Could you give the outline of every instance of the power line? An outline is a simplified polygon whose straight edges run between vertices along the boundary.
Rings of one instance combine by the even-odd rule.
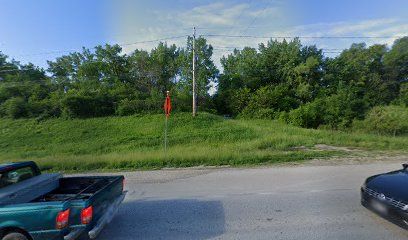
[[[162,38],[150,40],[141,41],[125,43],[120,43],[116,45],[123,46],[127,46],[139,44],[148,43],[158,42],[163,41],[177,39],[187,37],[190,35],[180,35],[178,36],[173,36]],[[29,56],[42,55],[46,55],[62,53],[66,53],[80,51],[78,50],[72,49],[70,50],[60,50],[44,52],[35,53],[27,54],[14,55],[15,57],[22,56]],[[114,45],[116,44],[111,44]]]
[[[213,49],[219,49],[217,50],[228,49],[243,49],[247,47],[251,48],[255,48],[257,47],[243,46],[215,46],[217,47],[213,47]],[[328,51],[342,51],[346,49],[345,47],[344,49],[338,48],[319,48],[319,50]]]
[[[116,45],[123,46],[127,46],[146,43],[158,42],[167,40],[178,39],[186,37],[188,37],[188,35],[181,35],[179,36],[173,36],[162,38],[150,40],[141,41],[126,43],[118,44]],[[15,55],[18,56],[24,56],[43,55],[47,55],[51,54],[60,53],[75,52],[75,50],[63,50],[61,51],[52,51],[39,53],[27,54]],[[23,71],[36,70],[40,70],[36,68],[28,68],[26,69],[16,69],[4,70],[0,70],[0,73],[7,72]],[[102,61],[91,61],[94,62],[104,62]]]
[[[401,36],[264,36],[244,35],[234,35],[214,34],[205,34],[200,36],[211,37],[215,37],[236,38],[248,38],[263,39],[261,38],[268,39],[289,39],[293,38],[308,39],[392,39],[401,38]]]
[[[199,36],[210,37],[214,37],[237,38],[242,38],[265,39],[290,39],[294,38],[307,39],[392,39],[401,38],[401,36],[265,36],[243,35],[236,35],[214,34],[204,34]],[[162,38],[150,40],[141,41],[126,43],[116,44],[122,46],[127,46],[139,44],[156,42],[169,40],[178,39],[190,36],[188,35],[181,35],[177,36],[173,36]],[[25,54],[13,55],[16,57],[26,56],[45,55],[74,52],[79,50],[72,49],[70,50],[60,50],[44,52]]]
[[[237,19],[239,19],[237,20],[241,19],[242,15],[244,14],[245,10],[243,9],[239,15]],[[229,29],[229,32],[232,32],[230,31],[237,27],[233,26]],[[251,0],[248,4],[249,7],[252,3],[254,1],[252,0]]]
[[[44,69],[36,67],[37,66],[30,67],[26,67],[26,66],[21,69],[12,69],[0,70],[0,73],[4,72],[8,72],[23,71],[28,71],[33,70],[44,71]],[[86,59],[87,63],[107,63],[107,61],[91,59]]]
[[[401,36],[266,36],[244,35],[239,35],[217,34],[203,34],[199,36],[210,37],[238,38],[266,39],[291,39],[295,38],[306,39],[392,39],[401,38]],[[157,42],[187,37],[190,35],[181,35],[177,36],[171,36],[163,38],[149,40],[139,41],[127,43],[118,44],[116,45],[123,46],[127,46],[139,44]],[[75,52],[79,50],[70,49],[72,50],[65,50],[44,52],[28,54],[14,55],[17,56],[24,56],[43,55],[56,54],[60,53]],[[33,70],[44,71],[40,68],[29,68],[25,67],[25,69],[3,69],[2,71],[0,66],[0,73],[8,72],[23,71],[28,71]],[[227,50],[235,50],[233,49],[241,50],[246,47],[224,46],[219,46],[212,49],[216,51]],[[331,48],[333,49],[322,49],[324,53],[341,53],[342,49]],[[13,66],[2,66],[5,67],[13,68]],[[94,62],[105,62],[103,61],[91,61]],[[198,28],[201,29],[207,29],[205,28]]]
[[[214,51],[224,51],[224,52],[237,50],[240,51],[244,50],[244,48],[240,47],[230,47],[232,48],[226,47],[228,48],[213,48]],[[339,50],[337,51],[331,50],[319,49],[324,53],[341,53],[343,52]]]
[[[14,55],[14,57],[26,56],[30,56],[45,55],[57,54],[64,53],[68,53],[78,51],[74,49],[71,50],[59,50],[55,51],[43,52],[27,54],[22,54]]]
[[[187,37],[190,35],[181,35],[179,36],[175,36],[163,38],[158,39],[150,40],[135,42],[120,44],[117,45],[121,46],[125,46],[138,44],[147,43],[158,42],[168,40],[177,39]]]
[[[251,27],[253,25],[261,13],[263,13],[267,8],[270,5],[271,1],[271,0],[264,6],[264,8],[256,14],[250,23],[245,29],[245,30],[240,33],[243,34],[250,28],[248,27]]]

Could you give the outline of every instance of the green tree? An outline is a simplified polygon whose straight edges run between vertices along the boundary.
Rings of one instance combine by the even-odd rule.
[[[195,43],[196,65],[196,88],[198,107],[203,106],[207,101],[208,103],[210,97],[208,92],[212,83],[216,83],[218,78],[219,72],[214,63],[212,59],[213,47],[207,43],[206,39],[201,37],[196,39]],[[193,57],[192,48],[192,37],[188,37],[187,42],[187,47],[180,51],[180,56],[178,60],[180,65],[180,71],[178,77],[178,82],[177,86],[179,91],[181,95],[184,95],[191,99],[192,93],[192,61]]]
[[[390,51],[387,52],[384,56],[384,62],[386,69],[387,73],[387,77],[388,77],[392,80],[399,82],[403,82],[408,81],[408,37],[402,37],[404,38],[397,39],[394,43]]]

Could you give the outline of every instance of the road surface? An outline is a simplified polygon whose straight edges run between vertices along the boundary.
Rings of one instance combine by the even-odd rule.
[[[242,169],[191,169],[150,171],[126,173],[126,187],[129,193],[113,222],[102,231],[99,240],[156,239],[322,239],[368,239],[372,240],[395,239],[408,239],[407,231],[381,218],[360,206],[359,188],[366,177],[374,174],[401,168],[399,163],[375,163],[369,164],[330,166],[297,166]]]

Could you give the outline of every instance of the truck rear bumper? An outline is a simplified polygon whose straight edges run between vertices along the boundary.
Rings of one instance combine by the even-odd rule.
[[[125,190],[109,207],[106,212],[99,220],[95,226],[92,230],[90,230],[88,234],[91,239],[95,239],[100,232],[106,224],[110,223],[110,222],[113,218],[117,212],[120,205],[124,199],[126,195],[127,192]]]
[[[35,240],[45,239],[50,240],[61,240],[66,233],[67,235],[68,229],[63,229],[65,230],[47,230],[41,231],[29,232],[30,236]]]
[[[106,224],[107,224],[112,220],[114,216],[117,212],[120,205],[124,199],[126,195],[127,191],[124,191],[120,196],[115,199],[111,205],[107,208],[106,212],[99,220],[95,225],[95,227],[93,228],[88,232],[89,238],[94,239],[96,238]],[[64,236],[64,240],[74,240],[78,238],[83,234],[85,233],[87,228],[85,226],[87,225],[80,225],[84,227],[73,228],[71,231],[68,235]]]
[[[64,240],[74,240],[78,238],[84,231],[84,229],[82,228],[78,229],[76,229],[70,232],[68,235],[64,236]]]

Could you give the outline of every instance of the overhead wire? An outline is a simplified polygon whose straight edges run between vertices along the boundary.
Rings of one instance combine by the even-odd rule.
[[[187,35],[181,35],[177,36],[173,36],[162,38],[150,40],[139,41],[126,43],[118,44],[116,45],[123,46],[127,46],[139,44],[148,43],[158,42],[167,40],[178,39],[183,38],[189,36]],[[62,53],[68,53],[78,51],[73,49],[71,50],[61,50],[44,52],[27,54],[14,55],[14,57],[19,56],[26,56],[45,55]],[[26,69],[13,69],[7,70],[9,69],[4,70],[0,70],[0,73],[4,72],[8,72],[23,71],[36,70],[33,68],[30,68]]]
[[[253,25],[261,13],[263,13],[271,3],[273,1],[269,0],[267,4],[265,4],[264,8],[256,14],[250,23],[245,29],[245,30],[242,31],[241,34],[244,34],[249,28],[250,27]]]
[[[245,11],[245,9],[243,9],[239,15],[237,19],[240,20],[243,15]],[[233,26],[229,29],[229,33],[230,32],[234,29],[237,28]],[[252,3],[254,1],[252,0],[251,0],[248,4],[249,7]]]
[[[163,38],[148,40],[140,41],[125,43],[117,43],[117,45],[122,46],[127,46],[139,44],[150,43],[163,41],[177,39],[189,36],[187,35],[180,35],[178,36],[172,36]],[[16,56],[25,56],[44,55],[55,54],[62,53],[66,53],[78,51],[79,50],[72,49],[70,50],[60,50],[44,52],[34,53],[29,54],[25,54],[13,55]],[[114,42],[112,45],[116,45]]]
[[[200,36],[211,37],[216,37],[237,38],[246,38],[267,39],[290,39],[294,38],[307,39],[392,39],[401,38],[401,36],[300,36],[266,36],[246,35],[237,35],[217,34],[204,34]]]
[[[296,38],[303,39],[394,39],[401,38],[401,36],[301,36],[303,35],[295,36],[277,36],[279,35],[272,36],[242,35],[216,34],[203,34],[199,36],[212,38],[212,37],[235,38],[240,38],[263,39],[292,39]],[[119,43],[116,45],[123,46],[128,46],[147,43],[159,42],[163,41],[184,38],[190,35],[179,35],[177,36],[172,36],[161,38],[149,40],[131,42],[127,43]],[[64,53],[74,52],[79,50],[70,49],[72,50],[62,50],[43,52],[36,53],[15,55],[16,56],[25,56],[44,55]],[[19,71],[40,70],[44,69],[33,68],[19,69],[2,69],[0,66],[0,73],[9,72]],[[224,51],[229,49],[233,50],[239,48],[232,46],[219,46],[212,48],[216,51],[224,50]],[[325,53],[340,53],[342,49],[331,48],[333,49],[326,49]],[[252,25],[253,20],[250,25],[248,25],[246,29]],[[12,68],[14,66],[6,66]],[[263,8],[266,9],[268,5]],[[244,47],[238,47],[242,49]]]

